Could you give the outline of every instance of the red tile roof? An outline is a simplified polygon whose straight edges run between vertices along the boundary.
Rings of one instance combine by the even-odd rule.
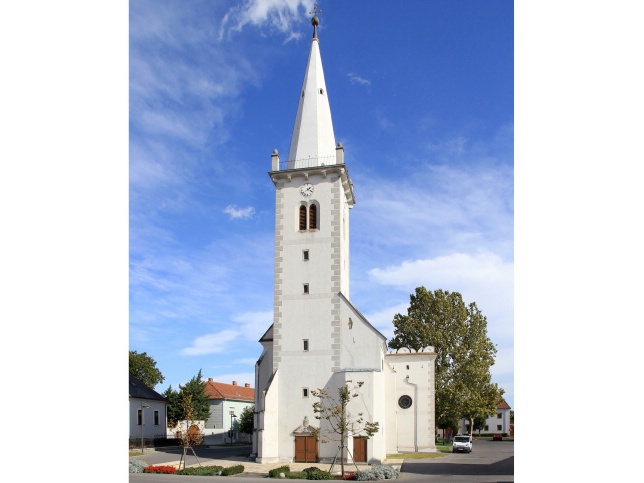
[[[502,400],[497,407],[497,409],[511,409],[509,405],[504,401],[506,400]]]
[[[206,383],[206,393],[209,399],[221,399],[254,402],[254,398],[255,392],[254,388],[237,385],[235,380],[233,384],[229,384],[214,382],[210,377]]]

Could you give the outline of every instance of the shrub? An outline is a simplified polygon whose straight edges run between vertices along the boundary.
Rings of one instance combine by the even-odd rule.
[[[147,464],[145,461],[139,460],[129,460],[129,473],[142,473]]]
[[[268,472],[270,478],[279,478],[280,473],[284,473],[286,474],[290,472],[290,467],[288,466],[282,466],[269,471],[269,474]]]
[[[335,478],[331,474],[325,471],[318,469],[314,470],[316,471],[311,471],[307,473],[308,477],[306,478],[309,480],[332,480]]]
[[[177,471],[176,468],[169,466],[164,466],[160,465],[162,466],[148,466],[144,468],[143,472],[146,473],[153,473],[172,474],[176,474]]]
[[[235,465],[237,466],[227,467],[229,468],[224,468],[221,473],[222,476],[228,476],[236,474],[243,473],[244,471],[244,466],[242,465]]]
[[[389,465],[372,465],[371,469],[377,474],[383,476],[378,479],[397,479],[399,475],[399,472]]]
[[[361,471],[359,470],[354,473],[355,480],[360,481],[374,481],[379,479],[372,469],[368,469],[370,470],[365,470]]]
[[[177,474],[182,475],[187,475],[210,476],[215,476],[219,474],[224,468],[221,466],[203,466],[197,467],[185,468],[181,470],[177,471]]]
[[[308,473],[315,471],[320,471],[320,468],[316,467],[308,467],[301,471]]]

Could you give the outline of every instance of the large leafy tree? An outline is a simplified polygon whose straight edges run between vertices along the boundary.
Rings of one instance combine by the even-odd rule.
[[[394,336],[389,342],[389,347],[396,349],[403,347],[418,350],[432,345],[437,354],[435,370],[435,395],[436,421],[444,425],[466,416],[474,426],[473,421],[474,417],[493,414],[502,392],[497,385],[491,383],[490,366],[494,364],[497,349],[487,335],[487,321],[474,302],[466,306],[460,293],[441,290],[429,291],[423,287],[418,287],[410,297],[410,304],[406,315],[396,314],[393,321],[394,327]]]
[[[164,377],[161,372],[156,366],[156,361],[145,352],[139,354],[137,351],[129,351],[129,374],[139,380],[152,389],[158,384],[164,381]]]

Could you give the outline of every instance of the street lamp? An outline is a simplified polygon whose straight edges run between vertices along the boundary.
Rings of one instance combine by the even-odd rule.
[[[150,406],[146,404],[141,401],[141,450],[143,455],[144,453],[144,441],[143,432],[144,412],[144,408],[150,408]]]
[[[234,409],[232,406],[230,409],[231,422],[230,427],[230,435],[231,445],[233,442],[233,418],[234,418],[238,417],[234,414]]]

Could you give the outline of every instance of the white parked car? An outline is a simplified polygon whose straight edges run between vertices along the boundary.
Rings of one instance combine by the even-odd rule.
[[[458,435],[454,437],[452,449],[452,453],[460,451],[464,452],[471,453],[472,449],[472,441],[471,436],[467,435]]]

